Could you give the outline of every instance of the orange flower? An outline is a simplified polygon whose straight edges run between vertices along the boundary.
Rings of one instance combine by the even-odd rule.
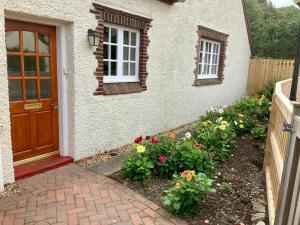
[[[183,177],[187,177],[187,175],[191,172],[189,170],[185,170],[182,174]]]
[[[197,149],[199,149],[203,146],[202,145],[198,143],[193,146]]]
[[[168,132],[167,135],[168,136],[174,138],[176,137],[176,134],[172,132]]]
[[[181,185],[181,184],[177,182],[175,186],[176,189],[180,189]]]
[[[189,173],[186,178],[188,182],[191,182],[193,177],[194,176],[190,173]]]

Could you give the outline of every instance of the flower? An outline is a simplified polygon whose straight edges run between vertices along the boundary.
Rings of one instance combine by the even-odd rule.
[[[158,139],[154,137],[151,138],[151,143],[153,144],[157,144],[158,143]]]
[[[202,145],[198,143],[193,146],[197,149],[199,149],[203,146]]]
[[[133,144],[133,147],[135,147],[138,153],[144,153],[146,150],[147,149],[143,146],[139,144],[135,144],[137,143]]]
[[[219,117],[216,121],[217,123],[221,123],[223,121],[223,117]]]
[[[162,156],[159,157],[160,164],[161,163],[165,163],[167,161],[167,157],[162,155]]]
[[[233,122],[235,123],[233,124],[238,125],[238,122],[236,121]]]
[[[172,138],[175,138],[176,136],[176,134],[172,132],[168,132],[167,135],[168,136]]]
[[[181,185],[181,184],[177,182],[175,185],[175,187],[176,189],[180,189]]]
[[[191,133],[189,132],[188,131],[185,135],[186,138],[189,139],[192,137]]]
[[[224,112],[224,108],[223,110],[222,108],[217,111],[221,114],[225,113]]]
[[[145,140],[148,141],[151,139],[151,136],[146,136]]]
[[[185,138],[180,139],[184,142],[186,142],[188,140]]]
[[[136,138],[134,142],[134,143],[138,144],[142,142],[143,141],[143,137],[141,136],[140,136]]]
[[[226,125],[221,125],[220,124],[219,129],[224,130],[226,129]]]
[[[239,117],[244,117],[244,115],[243,114],[239,114]]]
[[[208,126],[208,122],[207,121],[203,121],[205,122],[202,122],[203,127],[204,126]]]
[[[244,121],[242,120],[238,121],[241,123],[244,123]]]
[[[245,125],[241,124],[238,126],[242,129],[245,127],[243,126]]]
[[[192,173],[188,173],[190,174],[187,174],[186,178],[188,182],[191,182],[193,177]]]
[[[230,126],[229,125],[227,121],[222,121],[221,124],[226,126]]]

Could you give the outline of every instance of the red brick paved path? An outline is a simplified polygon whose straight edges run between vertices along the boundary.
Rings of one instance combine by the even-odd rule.
[[[17,225],[28,224],[34,224],[38,225],[47,224],[67,224],[74,225],[78,224],[83,225],[87,224],[96,225],[106,225],[110,224],[125,225],[140,225],[144,224],[149,225],[173,225],[184,225],[186,223],[175,218],[171,218],[166,211],[150,201],[144,198],[125,186],[111,179],[84,169],[79,167],[73,164],[17,182],[27,190],[20,194],[12,196],[8,198],[0,200],[0,223],[5,225],[12,224]]]

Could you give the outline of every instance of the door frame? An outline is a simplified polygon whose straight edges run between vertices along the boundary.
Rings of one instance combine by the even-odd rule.
[[[59,107],[58,112],[59,121],[58,119],[59,127],[59,154],[62,156],[69,156],[73,157],[73,153],[69,147],[68,124],[68,95],[67,88],[68,90],[67,81],[67,74],[68,76],[67,68],[67,64],[66,33],[66,24],[53,22],[49,21],[39,18],[33,19],[32,17],[28,18],[22,14],[22,17],[13,13],[11,15],[9,12],[5,14],[5,19],[9,19],[18,21],[23,22],[28,22],[43,25],[48,25],[56,27],[56,36],[57,70],[57,80],[58,102]],[[34,158],[24,160],[14,163],[14,167],[23,164],[27,163],[31,161],[37,161],[39,157],[32,157]],[[52,154],[46,155],[44,156],[49,156]]]

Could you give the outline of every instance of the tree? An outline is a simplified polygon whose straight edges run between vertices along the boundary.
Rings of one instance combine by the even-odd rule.
[[[279,8],[275,8],[272,3],[266,0],[246,0],[249,14],[250,23],[250,27],[252,35],[253,43],[253,56],[257,57],[278,58],[285,58],[289,59],[294,57],[295,45],[297,38],[300,22],[300,13],[298,9],[294,6]]]

